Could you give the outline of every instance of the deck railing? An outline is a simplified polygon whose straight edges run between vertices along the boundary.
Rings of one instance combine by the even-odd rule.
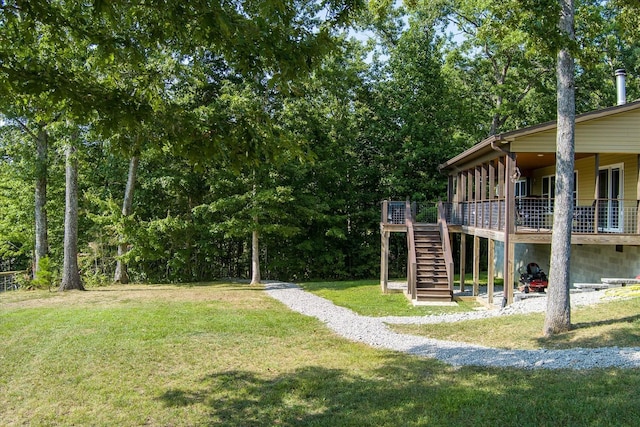
[[[414,222],[410,203],[407,200],[405,207],[406,216],[407,234],[408,257],[407,278],[408,292],[412,300],[417,298],[417,259],[415,245],[415,240],[413,226]]]
[[[449,289],[453,291],[454,266],[452,254],[453,254],[450,243],[448,227],[446,219],[446,210],[443,203],[439,202],[437,206],[438,214],[438,222],[445,262]]]
[[[577,199],[575,202],[572,223],[572,232],[583,234],[638,234],[638,200],[610,199]],[[528,197],[516,199],[516,223],[517,231],[522,232],[540,231],[549,232],[553,231],[553,215],[555,208],[555,199],[535,198]]]
[[[572,227],[572,233],[589,234],[640,234],[640,220],[638,207],[640,200],[608,199],[577,199],[574,208]],[[442,214],[449,225],[467,226],[495,230],[505,230],[505,199],[492,199],[492,200],[452,203],[442,202]],[[550,233],[553,229],[553,212],[555,208],[555,200],[551,198],[531,197],[515,198],[514,226],[517,233],[536,233],[541,232]],[[408,210],[412,211],[413,223],[438,223],[438,202],[415,203],[409,204],[405,202],[384,201],[382,219],[384,224],[405,225]]]
[[[0,291],[16,290],[19,288],[19,284],[17,280],[18,275],[26,273],[23,271],[9,271],[5,272],[0,272]]]
[[[414,223],[430,223],[434,224],[438,222],[438,202],[431,202],[411,203],[396,201],[383,201],[382,223],[396,225],[405,225],[406,221],[408,217],[407,212],[410,212]]]

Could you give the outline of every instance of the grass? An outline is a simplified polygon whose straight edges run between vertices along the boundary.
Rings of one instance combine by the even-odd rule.
[[[185,426],[329,426],[447,426],[452,425],[505,426],[600,425],[635,426],[640,420],[640,407],[635,403],[640,385],[640,370],[537,371],[491,368],[454,368],[436,361],[371,348],[339,338],[318,321],[292,312],[254,286],[217,283],[186,286],[113,286],[81,292],[51,293],[41,291],[0,293],[0,425]]]
[[[480,344],[492,347],[511,349],[531,349],[544,348],[551,349],[613,347],[640,347],[640,297],[631,299],[572,309],[572,331],[546,339],[542,334],[544,319],[544,313],[508,316],[500,318],[486,319],[456,323],[429,325],[395,325],[391,326],[395,331],[433,338]]]
[[[362,315],[378,317],[387,316],[418,316],[453,313],[469,311],[480,305],[474,302],[462,301],[456,306],[413,306],[403,293],[392,293],[382,294],[379,281],[365,280],[359,281],[327,282],[310,282],[301,284],[303,289],[330,300],[336,304],[350,309]]]

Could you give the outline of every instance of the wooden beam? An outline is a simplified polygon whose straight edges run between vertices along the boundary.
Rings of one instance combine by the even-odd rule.
[[[597,152],[594,158],[595,166],[594,164],[595,172],[595,178],[594,201],[595,201],[594,208],[594,220],[593,229],[596,234],[598,233],[598,225],[599,219],[598,221],[599,207],[599,179],[600,181],[599,172],[599,155]]]
[[[460,280],[460,292],[464,292],[465,288],[465,278],[466,270],[465,272],[466,250],[466,234],[462,233],[460,237],[460,266],[459,270]]]
[[[492,204],[495,203],[496,196],[495,185],[495,171],[496,173],[495,161],[491,161],[488,166],[488,182],[489,200],[491,203],[490,205],[488,223],[490,228],[492,228],[494,223],[493,212],[493,208]]]
[[[504,250],[503,266],[504,288],[504,297],[506,305],[513,303],[513,268],[514,244],[510,242],[510,238],[514,231],[514,226],[513,222],[515,206],[514,196],[513,198],[514,183],[510,181],[515,169],[515,162],[513,153],[508,153],[505,158],[505,173],[500,179],[504,179],[505,187],[505,227]]]
[[[492,200],[496,198],[496,193],[495,189],[496,181],[495,183],[496,175],[495,177],[496,172],[496,168],[495,161],[489,162],[488,169],[489,192],[489,200]]]
[[[504,187],[505,167],[505,162],[506,157],[501,157],[498,161],[498,198],[504,198]]]
[[[481,166],[481,200],[488,200],[489,198],[489,190],[488,173],[489,165],[486,163]]]
[[[488,245],[487,268],[487,297],[489,305],[493,304],[494,290],[495,262],[494,264],[495,250],[495,240],[491,239],[488,239]]]
[[[515,272],[515,263],[514,259],[515,255],[515,244],[511,242],[506,243],[505,252],[508,254],[507,258],[508,258],[506,275],[504,277],[504,293],[507,306],[513,303],[514,292]]]
[[[636,233],[640,233],[640,155],[638,155],[637,158],[637,175],[636,180],[637,178],[636,189],[636,229],[634,230]]]
[[[454,177],[451,175],[448,176],[447,197],[447,202],[453,202],[454,198],[455,191],[454,182]]]
[[[471,170],[467,170],[467,214],[466,223],[471,225],[471,220],[473,197],[473,174]]]
[[[476,166],[475,171],[475,183],[474,206],[475,213],[474,220],[474,224],[477,228],[480,215],[481,202],[482,198],[481,177],[481,172],[482,166]]]
[[[466,171],[462,171],[459,175],[459,181],[460,191],[458,196],[458,200],[459,202],[463,202],[467,201],[466,194],[467,196],[467,173]]]
[[[381,233],[381,260],[380,281],[383,294],[388,292],[388,266],[389,246],[389,242],[390,232],[382,230]]]
[[[473,245],[473,296],[477,296],[479,293],[479,277],[480,271],[479,265],[480,267],[480,239],[478,236],[474,236]]]

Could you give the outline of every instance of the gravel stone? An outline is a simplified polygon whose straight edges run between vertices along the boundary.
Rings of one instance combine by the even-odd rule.
[[[378,317],[362,316],[346,308],[337,306],[325,299],[303,290],[293,283],[276,282],[265,284],[265,291],[272,297],[282,302],[292,310],[318,319],[339,335],[350,340],[367,344],[376,348],[393,350],[429,358],[433,358],[455,366],[472,366],[513,367],[527,369],[584,369],[618,367],[625,368],[640,368],[640,347],[626,348],[610,347],[589,349],[585,348],[578,348],[563,350],[507,350],[451,341],[438,340],[394,332],[388,328],[386,324],[432,324],[461,321],[535,312],[544,312],[546,308],[546,297],[533,298],[515,302],[511,305],[501,309],[455,314],[407,317],[394,316]],[[595,304],[608,299],[603,291],[571,294],[571,307]]]

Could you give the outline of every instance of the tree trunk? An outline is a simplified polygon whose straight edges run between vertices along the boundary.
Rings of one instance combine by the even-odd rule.
[[[137,169],[139,158],[138,156],[133,156],[130,161],[128,175],[127,183],[125,191],[122,209],[122,214],[123,218],[131,215],[132,211],[133,197],[135,185]],[[114,282],[118,282],[122,284],[127,284],[129,280],[126,263],[121,259],[127,253],[127,243],[124,235],[120,235],[119,239],[115,272],[114,277]]]
[[[260,272],[259,255],[259,233],[257,230],[253,230],[252,235],[252,275],[251,284],[260,284],[261,280]]]
[[[61,291],[77,289],[78,290],[85,290],[80,279],[77,260],[78,254],[78,187],[77,178],[78,172],[77,160],[75,156],[76,149],[73,143],[69,143],[66,148],[66,192],[64,230],[64,254],[62,280],[59,290]]]
[[[34,278],[37,278],[40,266],[40,260],[48,254],[47,210],[46,212],[47,192],[48,158],[48,137],[45,130],[41,129],[35,139],[36,148],[35,183],[35,246],[34,269]]]
[[[574,59],[566,42],[565,47],[558,52],[557,63],[557,119],[556,178],[550,272],[546,314],[543,332],[546,337],[569,330],[571,325],[570,318],[570,300],[569,296],[570,278],[571,230],[573,212],[575,112]],[[573,0],[560,0],[562,11],[560,19],[560,30],[570,40],[574,40],[574,9]]]

